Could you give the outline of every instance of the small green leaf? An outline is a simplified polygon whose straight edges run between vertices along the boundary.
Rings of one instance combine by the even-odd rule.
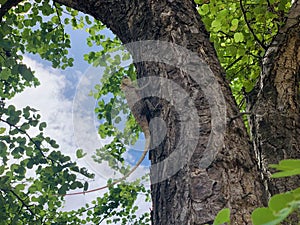
[[[213,225],[221,225],[225,223],[231,224],[230,223],[230,209],[228,208],[224,208],[226,209],[221,209],[223,210],[219,211],[214,221]]]
[[[33,81],[34,77],[33,73],[24,65],[19,65],[19,73],[23,76],[25,80],[29,82]]]
[[[252,218],[253,225],[276,225],[284,219],[281,218],[277,218],[279,217],[274,216],[273,212],[268,208],[258,208],[254,210],[251,216]]]
[[[66,193],[68,189],[68,185],[67,184],[63,184],[58,190],[58,193],[61,194],[66,194]]]
[[[39,129],[40,131],[44,131],[42,130],[47,127],[47,126],[46,122],[42,122],[41,124],[40,122]]]
[[[1,166],[0,167],[0,175],[4,173],[3,172],[5,171],[5,166],[3,165]]]
[[[279,212],[281,210],[285,208],[289,208],[290,207],[289,205],[294,199],[293,195],[290,193],[284,193],[280,194],[277,194],[271,197],[271,198],[269,202],[269,208],[275,212]]]
[[[231,25],[230,30],[233,31],[234,31],[238,28],[239,20],[235,18],[235,20],[234,18],[231,22]]]
[[[234,39],[236,43],[243,42],[244,40],[244,35],[240,32],[234,34]]]
[[[1,71],[0,76],[0,78],[3,80],[8,80],[11,75],[11,70],[7,68],[5,68]]]
[[[88,189],[88,187],[89,185],[87,181],[84,183],[84,191],[87,191]]]
[[[3,134],[6,130],[6,128],[4,127],[0,127],[0,134]]]
[[[220,20],[214,20],[211,25],[215,33],[216,32],[218,31],[221,30],[222,26],[222,24]]]
[[[76,152],[76,156],[79,160],[79,158],[83,158],[87,153],[84,153],[82,149],[78,149]]]
[[[199,9],[199,14],[201,15],[205,15],[209,13],[209,5],[207,4],[202,5]]]

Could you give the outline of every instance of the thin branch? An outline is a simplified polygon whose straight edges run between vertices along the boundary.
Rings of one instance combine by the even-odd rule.
[[[21,197],[16,194],[13,190],[10,190],[10,191],[22,204],[22,206],[26,206],[25,207],[34,217],[35,213],[31,210],[30,206],[25,203]]]
[[[225,68],[225,72],[226,71],[229,69],[244,57],[242,56],[241,56],[236,59]]]
[[[49,159],[52,163],[53,165],[55,162],[55,160],[50,157],[47,157],[42,150],[30,136],[29,134],[18,127],[19,126],[14,125],[3,119],[0,119],[0,121],[5,123],[9,125],[9,126],[14,128],[18,130],[19,132],[24,134],[35,146],[39,151],[44,158]]]
[[[260,40],[259,39],[256,35],[249,22],[247,19],[246,12],[243,5],[243,1],[242,3],[243,0],[240,0],[240,4],[241,10],[243,14],[244,19],[249,30],[252,34],[254,38],[260,45],[264,50],[267,50],[267,46]]]
[[[58,3],[54,2],[53,3],[59,22],[61,29],[62,27],[63,32],[63,36],[62,39],[63,37],[63,42],[65,42],[65,38],[64,27],[62,23],[61,18],[59,14],[59,12]]]
[[[228,123],[229,124],[231,124],[234,120],[243,116],[244,115],[252,115],[252,112],[242,112],[238,113],[238,114],[233,116],[229,118]]]
[[[220,31],[217,32],[220,33],[227,37],[232,38],[233,38],[233,35],[230,35],[226,33],[225,32],[220,30]]]

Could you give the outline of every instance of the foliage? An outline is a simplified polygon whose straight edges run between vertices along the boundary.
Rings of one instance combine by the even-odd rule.
[[[94,201],[92,203],[93,207],[88,208],[87,214],[88,216],[86,220],[95,224],[100,224],[105,218],[107,224],[112,224],[118,222],[123,225],[130,224],[138,224],[144,225],[149,224],[149,213],[147,212],[138,218],[134,213],[138,210],[138,206],[134,205],[135,200],[136,200],[139,193],[147,193],[148,199],[150,194],[143,185],[139,184],[139,180],[130,184],[122,183],[113,188],[109,188],[109,193],[105,193],[103,197],[99,197]]]
[[[272,178],[277,178],[291,176],[295,175],[299,175],[300,173],[300,160],[296,159],[287,159],[289,160],[284,160],[280,161],[278,165],[274,164],[268,165],[272,168],[274,168],[279,171],[281,172],[274,173],[272,176]]]
[[[40,116],[35,109],[28,107],[18,111],[12,104],[6,107],[3,101],[0,108],[1,135],[0,133],[0,154],[1,158],[0,175],[0,196],[1,208],[0,215],[3,223],[8,224],[20,221],[25,224],[33,223],[42,224],[42,221],[55,221],[60,215],[56,212],[62,205],[62,196],[57,196],[64,194],[68,191],[83,187],[82,183],[78,181],[77,176],[80,174],[91,179],[93,176],[87,172],[85,168],[79,168],[69,157],[64,155],[58,150],[59,146],[55,141],[49,137],[44,136],[43,132],[47,125],[45,122],[40,122]],[[34,128],[36,135],[31,135]]]
[[[256,208],[252,214],[252,221],[254,225],[276,225],[288,219],[288,216],[292,214],[295,211],[300,209],[300,188],[287,192],[274,195],[270,199],[267,207]],[[284,160],[280,161],[278,165],[273,164],[269,167],[282,171],[273,174],[272,177],[275,178],[280,178],[289,176],[300,175],[300,160],[296,160]],[[215,220],[214,224],[222,224],[226,223],[230,224],[230,213],[229,209],[222,209],[218,214]]]
[[[234,95],[243,110],[245,106],[244,94],[246,96],[253,88],[260,74],[260,63],[267,47],[271,43],[272,39],[277,32],[279,26],[283,23],[285,15],[291,5],[290,1],[286,0],[258,1],[253,0],[249,1],[242,0],[238,1],[232,0],[212,0],[208,1],[202,0],[194,0],[198,5],[198,11],[201,16],[204,23],[210,34],[211,41],[213,42],[218,55],[218,58],[226,73],[227,78],[231,83],[231,87]]]
[[[110,165],[116,165],[115,160],[124,163],[122,156],[125,150],[124,144],[118,141],[126,136],[114,128],[113,123],[119,123],[121,119],[118,115],[119,111],[113,112],[112,104],[125,113],[129,112],[121,96],[113,97],[109,104],[101,104],[100,95],[105,94],[119,92],[119,84],[122,76],[128,71],[132,74],[133,66],[124,69],[119,66],[121,60],[125,61],[130,58],[129,54],[111,56],[107,53],[120,49],[121,43],[117,38],[109,39],[100,33],[105,27],[102,23],[96,20],[92,22],[88,16],[79,17],[77,11],[59,5],[48,0],[44,1],[38,0],[34,1],[23,1],[5,15],[2,19],[0,31],[0,95],[1,99],[0,118],[0,153],[2,161],[0,165],[0,186],[1,224],[14,224],[18,223],[29,224],[73,224],[100,223],[105,220],[107,224],[118,222],[122,224],[149,224],[149,213],[146,212],[138,218],[135,214],[138,208],[134,203],[138,194],[144,194],[149,202],[149,192],[139,181],[129,184],[122,183],[115,187],[110,187],[109,192],[93,201],[90,207],[88,204],[80,209],[67,212],[61,210],[65,192],[79,188],[88,189],[88,181],[82,182],[82,178],[93,178],[92,174],[88,173],[85,168],[79,168],[69,157],[62,154],[59,150],[59,146],[52,138],[44,136],[43,132],[48,124],[40,121],[41,117],[35,109],[29,107],[19,110],[12,105],[6,106],[5,101],[14,97],[16,93],[21,92],[27,87],[40,85],[33,71],[22,63],[23,54],[28,53],[39,54],[41,58],[50,61],[54,68],[65,68],[73,65],[73,59],[68,57],[68,48],[70,48],[70,40],[69,35],[65,33],[65,26],[70,25],[75,29],[85,28],[90,35],[86,42],[90,47],[94,44],[103,46],[103,52],[90,52],[83,57],[94,66],[106,66],[103,93],[94,92],[95,96],[99,101],[99,106],[96,110],[99,120],[104,119],[109,121],[100,126],[99,132],[102,137],[119,135],[117,139],[105,148],[112,151],[106,151],[110,156],[111,161]],[[128,172],[129,168],[124,164],[120,167],[115,167],[123,174]],[[84,150],[78,149],[76,153],[77,159],[85,156]],[[107,160],[99,149],[96,160]],[[127,136],[131,134],[128,127]],[[109,66],[104,62],[110,62]],[[131,123],[135,125],[131,117]],[[111,72],[115,76],[110,76]]]
[[[268,204],[268,208],[258,208],[252,212],[252,216],[253,224],[256,225],[274,225],[278,224],[286,219],[293,212],[300,209],[300,188],[284,193],[277,194],[271,197]],[[296,175],[300,175],[300,160],[281,160],[278,165],[270,165],[270,167],[282,171],[273,174],[272,177],[274,178],[278,178]]]
[[[262,225],[266,224],[270,225],[274,225],[278,224],[283,221],[294,211],[300,208],[300,188],[299,188],[292,191],[275,195],[270,198],[267,208],[258,208],[253,211],[252,216],[253,224],[256,225]]]

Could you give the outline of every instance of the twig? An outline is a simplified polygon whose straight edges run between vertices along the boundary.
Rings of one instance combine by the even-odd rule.
[[[234,116],[229,119],[229,123],[230,123],[234,120],[244,115],[252,115],[252,112],[242,112],[238,113],[238,114]]]
[[[13,190],[10,190],[10,191],[22,204],[22,206],[26,206],[25,207],[34,217],[35,214],[31,209],[29,206],[30,205],[28,205],[23,201],[21,197],[16,194]]]
[[[15,125],[12,124],[5,120],[1,119],[0,120],[2,122],[3,122],[16,129],[21,133],[23,133],[35,146],[39,151],[44,158],[49,159],[52,163],[53,165],[55,162],[55,160],[50,157],[46,156],[40,147],[41,146],[38,146],[36,142],[28,135],[30,134],[26,134],[28,133],[24,131]]]
[[[53,4],[55,8],[56,13],[59,21],[60,27],[61,27],[63,31],[63,36],[62,34],[63,38],[62,36],[63,39],[63,42],[65,42],[65,36],[63,24],[62,24],[60,16],[58,10],[59,10],[57,4],[59,3],[53,2]]]
[[[243,58],[243,56],[241,56],[236,59],[225,68],[225,72],[226,71],[229,69],[235,64]]]
[[[242,1],[244,0],[240,0],[240,4],[241,10],[243,14],[244,19],[249,30],[252,34],[254,38],[261,46],[264,50],[267,50],[267,46],[260,40],[259,39],[256,35],[254,31],[250,25],[249,21],[247,20],[246,11],[245,11]]]

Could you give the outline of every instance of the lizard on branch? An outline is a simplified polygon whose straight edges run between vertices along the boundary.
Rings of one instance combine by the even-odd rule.
[[[132,82],[129,77],[124,77],[122,80],[120,87],[124,94],[131,112],[136,120],[136,121],[141,128],[144,134],[146,142],[145,145],[142,155],[134,167],[126,174],[122,177],[114,181],[110,184],[97,188],[90,190],[80,192],[70,193],[64,194],[64,196],[76,195],[89,193],[101,190],[112,186],[124,180],[128,177],[137,169],[144,159],[150,147],[151,136],[150,133],[148,120],[146,115],[147,113],[147,108],[148,108],[145,102],[141,101],[141,99],[138,93],[138,89]]]

